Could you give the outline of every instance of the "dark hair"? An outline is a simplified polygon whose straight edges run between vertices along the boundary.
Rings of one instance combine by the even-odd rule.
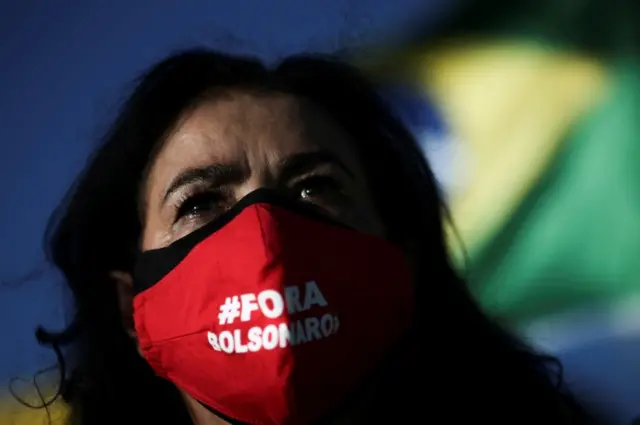
[[[560,375],[555,380],[548,366],[554,359],[536,355],[482,314],[449,262],[443,231],[443,209],[435,180],[414,138],[375,91],[374,86],[354,68],[329,57],[305,55],[289,57],[270,70],[257,60],[200,49],[173,54],[142,75],[99,148],[52,218],[47,235],[48,257],[63,273],[75,299],[75,320],[61,333],[39,332],[39,341],[53,346],[68,345],[74,367],[63,382],[62,395],[72,408],[72,424],[181,424],[191,422],[173,386],[157,377],[138,354],[133,340],[123,331],[114,282],[107,275],[112,270],[132,270],[142,226],[137,211],[138,192],[147,167],[159,143],[182,113],[213,93],[234,90],[276,91],[304,98],[326,111],[349,133],[364,164],[376,204],[392,240],[406,246],[416,259],[416,299],[418,314],[412,334],[412,353],[390,363],[380,401],[374,407],[376,420],[412,420],[422,415],[443,415],[451,424],[463,419],[494,422],[572,423],[586,416],[580,406],[561,389]]]

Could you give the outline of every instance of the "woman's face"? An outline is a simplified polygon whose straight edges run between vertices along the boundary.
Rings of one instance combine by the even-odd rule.
[[[183,116],[166,140],[150,169],[143,193],[144,227],[141,244],[143,250],[161,248],[186,235],[212,220],[250,192],[260,188],[275,189],[317,206],[334,218],[363,232],[383,237],[384,231],[380,218],[374,208],[363,170],[349,137],[331,118],[295,97],[279,94],[254,94],[238,92],[224,97],[204,102]],[[196,424],[215,424],[226,423],[184,394],[183,395]]]
[[[143,195],[144,215],[143,250],[163,247],[199,228],[233,205],[244,196],[259,188],[275,189],[317,206],[336,219],[363,232],[382,236],[383,230],[380,219],[375,211],[362,167],[353,149],[351,139],[335,122],[306,103],[293,97],[279,94],[261,94],[236,93],[229,96],[205,102],[183,116],[157,156],[150,170]]]

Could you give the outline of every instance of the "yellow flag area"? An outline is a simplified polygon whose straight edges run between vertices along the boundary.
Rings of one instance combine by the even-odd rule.
[[[359,64],[382,84],[409,84],[424,95],[426,109],[434,108],[446,124],[448,157],[440,164],[441,158],[426,149],[427,157],[458,179],[444,186],[458,239],[449,228],[449,244],[460,266],[468,264],[465,275],[472,291],[487,312],[519,327],[542,317],[620,301],[638,291],[640,228],[637,219],[640,205],[637,201],[638,169],[638,88],[640,84],[637,60],[601,55],[596,57],[554,44],[504,37],[450,38],[381,54]],[[462,264],[459,238],[470,261]]]
[[[464,158],[454,158],[454,173],[466,175],[466,184],[449,194],[449,202],[454,224],[469,254],[482,250],[523,198],[536,183],[562,145],[566,132],[587,111],[599,102],[605,90],[606,75],[603,65],[596,60],[524,41],[474,40],[454,40],[420,50],[415,47],[408,53],[395,53],[395,64],[402,63],[407,69],[390,69],[399,78],[410,78],[433,100],[449,127],[453,140],[460,144]],[[371,67],[376,75],[385,74],[385,65],[362,62],[364,68]],[[452,250],[459,255],[454,239],[450,238]]]
[[[33,408],[27,407],[21,404],[10,395],[5,395],[0,402],[0,424],[5,425],[65,425],[69,414],[69,407],[62,401],[56,401],[46,409],[44,408]],[[24,400],[34,405],[41,405],[41,400],[31,400],[32,396],[28,400]]]
[[[484,247],[525,195],[529,192],[560,148],[565,134],[578,118],[599,101],[604,91],[605,73],[603,67],[596,61],[530,44],[502,42],[472,43],[457,42],[426,53],[418,62],[420,81],[436,101],[455,135],[467,152],[464,171],[468,176],[468,185],[450,197],[450,206],[455,225],[471,254]]]

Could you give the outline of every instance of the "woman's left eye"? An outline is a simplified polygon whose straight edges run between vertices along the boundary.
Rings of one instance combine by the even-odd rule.
[[[343,190],[341,184],[334,178],[327,176],[315,176],[304,179],[293,187],[294,195],[297,199],[307,202],[315,203],[319,204],[334,203],[343,196]]]
[[[180,219],[184,218],[191,219],[202,216],[206,214],[215,214],[219,213],[220,205],[221,202],[219,194],[212,192],[201,192],[191,196],[182,203],[177,210],[176,219]]]

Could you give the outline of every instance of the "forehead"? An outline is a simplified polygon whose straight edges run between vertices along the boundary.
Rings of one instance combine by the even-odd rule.
[[[346,136],[336,123],[325,114],[303,100],[292,96],[277,93],[271,94],[233,93],[224,97],[209,100],[201,103],[182,117],[165,142],[156,160],[157,165],[170,159],[174,162],[197,160],[232,160],[239,155],[255,156],[260,153],[265,154],[284,154],[304,148],[318,147],[340,150]]]
[[[216,163],[242,164],[250,169],[267,166],[295,153],[316,150],[329,150],[347,163],[356,161],[349,138],[336,122],[325,113],[304,100],[290,95],[275,93],[253,93],[237,92],[203,101],[182,116],[164,142],[151,167],[146,187],[160,185],[172,175],[186,168],[193,168]]]

